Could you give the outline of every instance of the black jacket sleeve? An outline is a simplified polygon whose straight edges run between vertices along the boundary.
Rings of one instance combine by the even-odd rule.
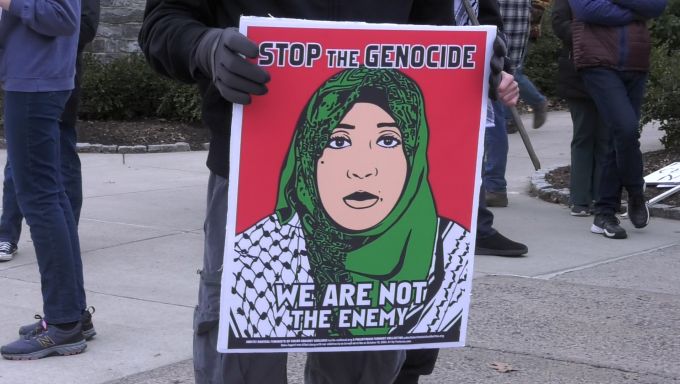
[[[195,50],[202,36],[211,27],[216,26],[215,16],[215,10],[210,8],[209,2],[205,0],[148,0],[141,29],[138,37],[140,46],[150,64],[157,72],[178,80],[189,83],[193,83],[200,78],[205,80],[205,76],[198,69],[194,63],[193,58]]]
[[[81,20],[78,44],[78,51],[82,51],[84,47],[94,39],[98,28],[100,17],[100,0],[82,0],[81,7]]]
[[[571,48],[572,44],[571,31],[571,27],[572,13],[569,5],[568,0],[555,0],[552,11],[552,27],[555,34],[563,43],[567,47]]]

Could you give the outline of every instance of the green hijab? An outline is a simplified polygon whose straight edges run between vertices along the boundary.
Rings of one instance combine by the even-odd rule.
[[[428,131],[422,93],[415,82],[398,70],[357,68],[344,70],[328,79],[311,97],[299,119],[281,176],[276,212],[281,223],[287,223],[297,212],[304,232],[311,274],[317,286],[317,298],[321,298],[328,284],[373,282],[373,306],[378,307],[377,294],[380,283],[408,281],[426,281],[429,272],[435,243],[437,219],[434,201],[428,181],[427,149]],[[339,226],[328,215],[321,204],[317,184],[317,163],[329,141],[332,132],[356,102],[371,102],[377,104],[393,117],[402,134],[402,146],[408,165],[407,177],[399,201],[389,214],[378,224],[366,230],[352,231]],[[351,330],[353,334],[385,334],[385,328],[377,330]]]

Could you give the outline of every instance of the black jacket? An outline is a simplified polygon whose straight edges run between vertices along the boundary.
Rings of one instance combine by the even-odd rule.
[[[454,25],[452,0],[222,0],[148,0],[139,39],[140,46],[153,68],[162,74],[189,83],[197,83],[202,97],[202,115],[204,123],[211,129],[211,139],[207,165],[212,172],[226,178],[228,174],[229,129],[231,118],[231,104],[223,100],[209,79],[197,69],[193,61],[194,52],[199,41],[208,28],[237,26],[240,15],[264,16],[339,21],[358,21],[442,25]],[[482,0],[479,14],[488,13],[488,8],[498,8],[495,0]],[[500,24],[483,21],[490,24]]]
[[[574,65],[572,57],[572,34],[571,30],[572,12],[568,0],[554,0],[552,11],[552,25],[554,33],[562,42],[562,49],[558,61],[558,67],[557,90],[558,95],[565,98],[570,98],[589,99],[590,97],[585,87],[581,78]]]
[[[81,7],[81,20],[78,44],[78,52],[82,52],[85,46],[95,38],[100,18],[100,0],[82,0]]]

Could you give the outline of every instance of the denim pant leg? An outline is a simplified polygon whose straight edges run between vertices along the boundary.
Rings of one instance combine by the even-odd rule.
[[[477,216],[477,227],[476,234],[477,238],[485,238],[494,235],[497,231],[493,228],[493,224],[494,218],[493,214],[486,206],[484,195],[485,188],[483,184],[480,188],[480,192],[479,196]]]
[[[60,126],[61,164],[61,170],[64,187],[72,208],[74,217],[77,225],[79,223],[80,213],[82,205],[82,184],[81,163],[77,151],[77,133],[76,129],[78,106],[79,106],[81,90],[80,89],[82,73],[82,58],[80,52],[77,57],[76,64],[75,86],[65,106],[64,112],[61,117]]]
[[[8,160],[4,170],[2,209],[2,214],[0,217],[0,241],[11,242],[17,244],[20,238],[23,217],[16,199],[14,182],[12,178],[12,171]]]
[[[82,277],[82,265],[75,221],[61,181],[60,165],[59,129],[58,120],[71,91],[47,92],[6,92],[5,94],[5,128],[7,139],[8,155],[18,204],[30,228],[40,272],[45,319],[51,323],[66,323],[80,320],[85,301]]]
[[[505,192],[507,189],[507,182],[505,177],[507,162],[507,158],[509,147],[504,114],[504,107],[500,101],[493,101],[494,119],[495,125],[486,127],[484,140],[485,152],[485,158],[483,170],[483,180],[486,190],[492,192]]]
[[[601,68],[591,68],[581,71],[586,87],[596,104],[601,118],[609,128],[610,140],[612,147],[608,151],[608,155],[603,166],[603,171],[600,188],[601,197],[596,205],[597,211],[603,213],[613,213],[619,205],[621,187],[625,187],[629,194],[641,194],[644,185],[643,172],[643,163],[639,140],[640,135],[639,130],[640,109],[644,93],[647,74],[643,72],[624,72]]]
[[[216,351],[219,317],[220,295],[220,280],[223,262],[227,208],[227,180],[211,172],[209,177],[207,197],[207,211],[204,226],[205,237],[203,266],[199,288],[198,303],[194,313],[194,334],[193,347],[195,384],[241,384],[264,383],[281,384],[287,382],[286,369],[287,357],[286,353],[256,354],[223,354]]]
[[[530,79],[523,74],[523,69],[520,65],[515,71],[514,76],[516,81],[517,81],[520,92],[520,98],[526,103],[534,108],[539,106],[546,101],[546,97],[537,89]]]
[[[606,154],[608,143],[607,127],[600,118],[595,104],[591,99],[575,98],[568,98],[567,101],[571,115],[573,126],[573,133],[571,145],[570,204],[582,206],[590,206],[594,200],[598,200],[599,192],[599,187],[603,158]]]

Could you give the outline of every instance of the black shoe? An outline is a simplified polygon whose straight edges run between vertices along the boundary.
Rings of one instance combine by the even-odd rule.
[[[93,324],[92,320],[92,316],[95,312],[95,308],[93,306],[89,306],[83,313],[81,317],[82,332],[84,339],[88,341],[93,338],[96,334]],[[19,336],[25,336],[30,334],[33,332],[39,332],[42,328],[42,317],[39,315],[35,315],[35,318],[39,320],[35,323],[28,325],[21,326],[19,329]]]
[[[633,225],[637,228],[643,228],[647,226],[649,222],[650,218],[649,209],[644,197],[641,193],[640,195],[629,195],[627,206],[628,213],[628,217]]]
[[[482,238],[477,238],[476,243],[475,254],[478,255],[517,256],[521,256],[527,253],[528,249],[526,245],[513,241],[496,232],[494,235]]]
[[[54,325],[47,325],[43,320],[39,329],[35,329],[30,333],[9,344],[5,345],[0,348],[0,353],[5,359],[14,360],[31,360],[38,359],[53,355],[69,355],[78,354],[84,351],[87,346],[82,334],[81,323],[79,322],[70,329],[66,330],[60,328]]]
[[[501,192],[485,191],[485,201],[487,207],[507,207],[508,203],[507,192]]]
[[[507,120],[506,123],[506,130],[507,134],[513,134],[518,132],[518,129],[514,121],[515,120]]]
[[[627,238],[627,234],[625,230],[619,225],[620,223],[618,219],[612,214],[597,214],[591,227],[591,233],[601,234],[608,238],[617,239],[623,239]]]

